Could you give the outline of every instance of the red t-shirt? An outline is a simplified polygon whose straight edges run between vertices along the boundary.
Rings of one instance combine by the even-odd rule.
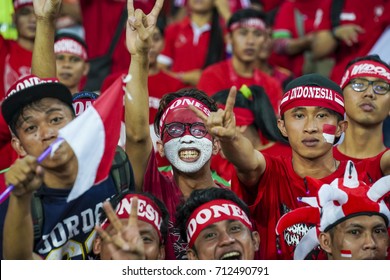
[[[166,65],[165,61],[169,60],[171,65],[171,70],[175,72],[182,72],[197,69],[202,69],[204,65],[207,55],[209,46],[210,34],[210,30],[202,32],[197,41],[198,42],[194,42],[194,33],[190,19],[187,17],[181,21],[167,26],[164,33],[165,41],[165,46],[158,59]]]
[[[338,148],[338,145],[334,145],[336,146],[333,146],[333,157],[337,160],[342,161],[346,161],[350,160],[354,162],[355,164],[361,161],[366,160],[371,160],[376,158],[379,156],[381,157],[385,152],[389,150],[389,148],[386,148],[386,150],[373,157],[369,158],[362,159],[350,157],[340,152]]]
[[[222,157],[220,153],[212,157],[211,164],[211,169],[213,170],[221,177],[225,180],[229,182],[230,182],[234,173],[236,172],[233,164],[229,162],[226,158]],[[292,155],[292,151],[290,146],[286,145],[276,142],[275,144],[270,147],[260,151],[265,154],[267,154],[273,156],[283,155],[287,157],[291,157]]]
[[[340,25],[349,24],[356,24],[362,27],[366,31],[358,35],[358,43],[348,46],[340,41],[338,47],[334,54],[336,62],[331,74],[331,79],[337,83],[340,83],[345,70],[345,68],[349,61],[359,56],[367,55],[370,50],[385,29],[388,23],[388,19],[386,18],[390,12],[390,5],[385,6],[386,0],[363,0],[359,1],[351,0],[344,0],[344,6],[340,15]],[[332,0],[324,0],[320,8],[323,12],[317,14],[322,15],[317,19],[319,23],[317,30],[332,30],[331,19],[331,4]]]
[[[273,157],[265,154],[266,168],[255,191],[251,192],[246,191],[245,186],[240,183],[236,175],[232,179],[232,190],[237,193],[242,195],[243,200],[249,205],[252,216],[255,221],[262,240],[260,244],[260,255],[262,259],[293,259],[293,252],[295,247],[299,242],[301,238],[305,235],[312,225],[300,224],[287,228],[283,236],[280,236],[280,244],[281,254],[277,253],[277,239],[275,229],[278,221],[282,215],[294,209],[308,205],[298,202],[297,198],[301,197],[314,196],[314,194],[308,193],[305,184],[304,179],[298,176],[295,172],[292,165],[291,157]],[[375,181],[383,176],[380,167],[380,156],[373,159],[363,161],[356,165],[360,180],[370,183],[370,179]],[[331,183],[334,179],[343,177],[347,161],[343,161],[335,172],[320,180],[324,183]]]
[[[314,24],[316,9],[322,0],[313,0],[309,1],[305,0],[295,1],[284,1],[281,5],[276,15],[273,30],[273,37],[283,39],[296,39],[302,37],[301,31],[304,35],[308,34],[314,30]],[[302,52],[295,55],[284,55],[284,58],[289,62],[283,65],[293,72],[296,77],[302,75],[304,60],[304,53]],[[302,27],[302,31],[297,25],[298,17]]]
[[[181,190],[176,184],[173,178],[164,175],[158,171],[158,163],[156,157],[155,151],[151,151],[151,152],[148,164],[144,177],[143,191],[149,192],[161,200],[166,206],[170,216],[167,245],[165,246],[166,256],[166,260],[175,259],[187,259],[186,255],[188,244],[180,236],[180,232],[175,226],[176,220],[175,218],[177,206],[183,201],[183,196]]]
[[[175,92],[185,87],[185,86],[182,82],[175,78],[160,70],[157,74],[148,76],[148,81],[149,103],[149,123],[152,124],[154,123],[154,119],[158,109],[160,100],[165,93],[170,93]],[[119,76],[128,74],[128,71],[123,71],[119,73],[114,73],[107,76],[102,85],[101,90],[103,93]]]
[[[253,78],[240,77],[234,70],[230,59],[211,65],[204,70],[198,83],[197,88],[206,92],[210,96],[222,90],[228,89],[233,86],[236,86],[238,90],[244,84],[248,86],[255,85],[262,86],[267,94],[276,114],[278,115],[280,102],[282,97],[282,88],[277,80],[257,69],[254,70]]]
[[[105,54],[108,50],[120,20],[121,14],[126,5],[126,0],[80,0],[80,4],[85,32],[85,37],[88,48],[88,57],[91,59]],[[117,72],[123,70],[127,70],[130,62],[130,55],[126,48],[125,41],[125,28],[123,28],[120,38],[114,50],[111,73]],[[149,13],[153,7],[155,1],[149,0],[134,0],[134,5],[135,9],[139,8],[143,10],[145,14]]]
[[[31,68],[32,52],[28,50],[21,47],[16,41],[12,40],[6,40],[0,35],[0,101],[4,98],[9,88],[22,76],[29,75],[31,72]]]

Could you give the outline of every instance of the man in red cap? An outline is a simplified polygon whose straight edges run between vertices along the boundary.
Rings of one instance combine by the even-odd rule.
[[[389,236],[387,230],[389,226],[390,212],[383,199],[390,191],[390,176],[385,176],[373,184],[368,185],[358,179],[358,175],[353,163],[349,161],[346,167],[344,177],[336,179],[330,184],[324,184],[320,181],[308,178],[310,186],[316,189],[317,196],[311,198],[305,197],[300,200],[311,206],[296,209],[284,215],[277,224],[276,231],[278,235],[292,225],[307,222],[316,225],[305,236],[298,245],[294,253],[294,259],[304,259],[318,244],[327,253],[328,259],[333,260],[348,259],[361,260],[386,259],[389,245]]]

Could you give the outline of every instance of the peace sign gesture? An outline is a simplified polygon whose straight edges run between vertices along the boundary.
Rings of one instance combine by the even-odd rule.
[[[236,125],[235,116],[233,110],[235,104],[237,91],[236,86],[232,86],[230,90],[226,103],[225,110],[220,109],[216,112],[212,112],[208,117],[203,113],[193,106],[190,106],[191,110],[203,121],[209,133],[214,137],[218,139],[222,142],[230,141],[235,138],[236,134]]]
[[[158,16],[163,6],[164,0],[156,0],[154,7],[148,15],[145,15],[143,11],[139,9],[134,10],[133,0],[128,0],[127,4],[128,16],[128,20],[126,26],[126,44],[127,48],[131,55],[148,52],[150,47],[150,42],[151,36],[155,27]]]
[[[113,226],[115,231],[111,234],[107,231],[103,230],[103,228],[99,226],[96,227],[96,230],[101,237],[108,245],[108,249],[113,259],[120,260],[131,259],[136,260],[145,259],[145,252],[143,240],[139,232],[138,223],[138,197],[133,197],[131,205],[131,210],[127,225],[124,225],[118,217],[109,202],[104,202],[103,207],[108,219]]]

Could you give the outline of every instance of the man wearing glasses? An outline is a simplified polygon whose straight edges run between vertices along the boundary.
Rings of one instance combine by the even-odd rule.
[[[390,110],[390,67],[376,55],[369,55],[352,60],[347,66],[345,73],[342,79],[341,86],[345,101],[346,120],[348,121],[348,125],[343,142],[333,148],[334,157],[338,160],[351,160],[356,163],[364,159],[373,159],[377,157],[381,157],[384,152],[388,150],[384,144],[382,130],[384,121],[388,115]]]

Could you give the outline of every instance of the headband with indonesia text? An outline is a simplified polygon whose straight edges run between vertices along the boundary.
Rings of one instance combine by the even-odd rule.
[[[115,211],[119,219],[128,219],[130,215],[131,211],[132,199],[137,196],[138,200],[138,210],[137,215],[139,220],[146,222],[150,224],[154,227],[158,234],[161,241],[162,241],[162,238],[160,230],[162,222],[162,215],[160,210],[158,206],[149,198],[145,196],[138,194],[128,194],[124,197],[123,197],[117,206]],[[106,219],[101,225],[102,228],[105,229],[110,225],[110,220]]]
[[[81,44],[75,40],[71,38],[67,38],[65,37],[56,41],[54,45],[54,50],[55,54],[61,53],[65,53],[75,55],[80,57],[84,60],[87,60],[87,51],[85,47]]]
[[[235,203],[229,200],[220,199],[218,200],[213,200],[202,205],[195,209],[189,218],[186,225],[187,231],[186,229],[188,244],[189,242],[189,248],[192,248],[197,238],[203,229],[217,222],[228,220],[237,220],[243,223],[247,227],[252,231],[252,224],[249,219],[245,212]]]
[[[343,90],[352,79],[360,77],[373,77],[384,80],[388,83],[390,83],[390,69],[386,67],[382,64],[378,62],[370,60],[364,60],[353,64],[347,69],[342,79],[340,86]]]
[[[171,112],[177,109],[188,108],[190,104],[191,105],[195,107],[205,114],[206,116],[210,116],[210,109],[203,103],[197,99],[188,97],[183,97],[176,99],[169,103],[161,117],[159,125],[161,135],[163,132],[163,127],[166,119],[170,112]]]
[[[231,32],[239,28],[255,28],[260,30],[264,30],[266,29],[266,25],[264,21],[262,19],[258,18],[249,18],[247,19],[241,20],[230,25],[229,30]]]
[[[14,6],[14,10],[16,10],[25,6],[33,5],[33,0],[14,0],[13,4]]]
[[[323,107],[334,111],[343,115],[345,111],[344,106],[344,101],[343,96],[331,89],[326,88],[322,87],[308,86],[299,86],[290,90],[284,94],[281,102],[280,109],[280,115],[283,115],[285,111],[296,107],[305,106],[314,106]]]

